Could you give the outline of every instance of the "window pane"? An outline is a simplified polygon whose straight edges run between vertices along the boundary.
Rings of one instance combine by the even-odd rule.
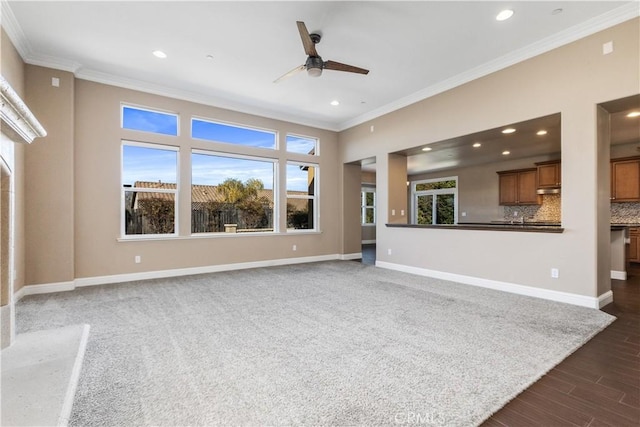
[[[175,184],[177,180],[177,151],[155,148],[127,145],[123,145],[123,168],[122,183],[125,185],[133,185],[137,182],[171,183]]]
[[[312,138],[298,137],[300,136],[287,135],[286,140],[286,148],[288,152],[315,155],[316,153],[316,146],[317,140]]]
[[[423,196],[417,196],[417,224],[433,224],[433,195],[425,195]]]
[[[455,199],[453,194],[443,194],[439,195],[436,195],[436,209],[437,207],[436,222],[438,224],[454,224],[454,199]]]
[[[364,223],[367,224],[371,224],[375,223],[375,212],[374,208],[366,208],[365,211],[365,218]]]
[[[456,188],[456,180],[449,180],[447,181],[441,181],[425,183],[420,183],[416,184],[416,191],[423,191],[439,189],[452,188]]]
[[[299,165],[288,164],[286,172],[286,187],[288,195],[296,194],[297,195],[314,195],[315,177],[315,167],[307,165],[303,166]]]
[[[306,229],[311,230],[315,228],[314,223],[314,199],[287,198],[287,229]]]
[[[368,206],[375,206],[374,199],[374,193],[370,192],[366,192],[365,195],[365,205]]]
[[[175,195],[172,193],[160,193],[133,191],[125,191],[125,235],[146,234],[170,234],[174,233],[175,213]]]
[[[248,146],[275,149],[276,145],[276,133],[272,132],[235,126],[196,119],[192,119],[192,137],[205,140],[219,142]]]
[[[178,133],[178,115],[153,111],[126,106],[123,106],[122,114],[123,114],[122,128],[176,136]]]
[[[234,158],[193,153],[192,158],[192,190],[191,194],[192,212],[192,233],[211,232],[227,232],[232,233],[263,231],[273,231],[274,193],[273,189],[274,177],[274,163],[258,160]]]

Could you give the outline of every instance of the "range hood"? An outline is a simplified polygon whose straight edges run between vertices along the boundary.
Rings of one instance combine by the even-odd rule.
[[[557,188],[541,188],[536,190],[536,193],[539,195],[554,194],[560,194],[561,190],[559,187]]]

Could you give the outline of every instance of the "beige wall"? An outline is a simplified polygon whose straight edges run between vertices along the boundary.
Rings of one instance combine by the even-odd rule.
[[[14,210],[15,214],[14,221],[14,266],[15,270],[14,283],[14,292],[18,291],[25,284],[25,229],[24,214],[25,210],[24,185],[25,177],[24,156],[26,145],[19,143],[14,145],[14,171],[12,175],[14,182]],[[25,87],[24,64],[20,56],[3,28],[1,31],[0,54],[1,73],[20,97],[25,100]],[[35,139],[34,144],[40,143],[40,139]]]
[[[25,198],[26,284],[34,284],[68,282],[74,280],[74,79],[72,73],[30,65],[26,65],[26,103],[47,131],[47,136],[28,146],[25,151]],[[59,87],[52,86],[52,77],[59,78]]]
[[[74,186],[58,190],[64,193],[73,192],[75,196],[75,278],[85,278],[152,271],[212,266],[226,264],[336,254],[341,250],[341,218],[342,202],[338,188],[342,171],[337,160],[337,137],[334,132],[326,131],[188,102],[76,79],[75,108]],[[287,158],[294,160],[317,160],[320,166],[320,233],[265,235],[244,235],[190,238],[190,205],[187,197],[180,198],[179,211],[180,237],[161,240],[120,241],[120,196],[121,139],[167,144],[180,147],[181,165],[188,165],[192,148],[209,149],[218,148],[224,150],[227,145],[191,140],[188,129],[191,115],[277,130],[282,147],[287,132],[316,137],[320,140],[320,157],[286,154],[283,149],[276,152],[283,173]],[[182,136],[172,137],[120,129],[120,106],[122,102],[179,113]],[[179,176],[181,183],[190,183],[190,169],[182,167]],[[260,149],[247,147],[239,148],[247,155],[265,153]],[[280,183],[280,202],[285,206],[284,179]],[[55,277],[41,277],[39,283],[50,283]],[[281,214],[279,223],[282,230],[286,225],[286,218]],[[143,261],[136,265],[133,258],[138,254]],[[47,265],[46,269],[53,271],[55,266]],[[297,251],[291,250],[295,243]]]
[[[375,156],[378,164],[378,199],[380,206],[389,206],[395,196],[388,193],[393,184],[387,183],[386,158],[389,153],[559,112],[562,116],[562,221],[565,231],[561,234],[467,231],[432,229],[421,230],[388,228],[379,223],[377,230],[377,261],[464,275],[471,277],[524,285],[594,297],[609,286],[608,281],[599,285],[598,262],[599,242],[604,240],[597,223],[605,220],[600,213],[607,184],[599,182],[596,104],[636,94],[640,89],[639,20],[634,19],[606,30],[347,130],[340,134],[341,161],[350,162]],[[602,56],[602,44],[613,40],[615,52]],[[558,268],[561,276],[557,279],[550,278],[550,268]],[[369,130],[374,124],[375,132]]]
[[[354,164],[345,164],[343,167],[343,181],[345,190],[343,193],[343,212],[342,251],[347,254],[360,253],[361,249],[362,229],[360,223],[360,212],[361,204],[360,200],[361,182],[361,169],[360,165]],[[351,197],[349,196],[356,193],[358,197]]]

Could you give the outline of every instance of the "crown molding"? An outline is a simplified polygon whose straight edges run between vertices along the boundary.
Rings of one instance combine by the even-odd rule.
[[[636,0],[560,32],[519,49],[501,57],[464,72],[364,114],[339,124],[338,131],[343,131],[428,98],[474,80],[482,77],[575,41],[629,20],[640,16],[640,3]]]
[[[3,0],[0,3],[1,25],[18,52],[23,59],[31,55],[32,49],[30,44],[16,18],[10,6],[7,1]]]
[[[226,98],[203,94],[177,89],[140,80],[128,78],[85,68],[80,68],[75,74],[76,78],[143,92],[196,103],[262,117],[337,132],[337,124],[318,120],[264,108],[246,103],[236,102]]]

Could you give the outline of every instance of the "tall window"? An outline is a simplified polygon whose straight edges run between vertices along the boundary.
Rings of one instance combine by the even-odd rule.
[[[163,112],[155,110],[137,107],[122,105],[122,128],[174,136],[178,136],[178,114]]]
[[[231,144],[271,149],[276,149],[276,132],[272,131],[221,123],[202,119],[192,118],[192,137],[198,139]]]
[[[455,224],[457,221],[457,177],[448,177],[444,178],[416,181],[412,183],[413,224]]]
[[[371,188],[363,188],[361,194],[361,224],[366,225],[375,225],[376,221],[376,196],[375,189]]]
[[[318,165],[288,162],[286,170],[287,212],[287,230],[315,230],[317,227],[317,195]]]
[[[122,235],[177,235],[176,218],[178,195],[178,148],[167,146],[123,141],[122,148]]]
[[[276,161],[271,159],[239,157],[197,150],[192,153],[191,224],[191,233],[228,233],[269,232],[274,231],[274,210],[276,198],[274,192],[274,172]]]

